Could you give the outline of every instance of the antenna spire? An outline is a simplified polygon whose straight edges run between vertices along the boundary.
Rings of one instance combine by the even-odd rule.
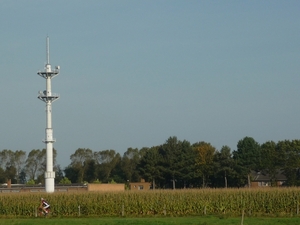
[[[46,55],[47,63],[49,66],[50,62],[49,49],[49,36],[47,36],[46,43]]]
[[[53,138],[52,117],[52,104],[55,100],[59,99],[59,95],[52,93],[51,86],[51,82],[52,78],[53,78],[59,74],[59,67],[58,65],[54,71],[51,68],[49,57],[49,38],[47,34],[46,43],[46,55],[47,63],[45,66],[45,71],[38,71],[38,75],[46,79],[46,91],[40,91],[38,97],[41,100],[46,103],[46,119],[45,140],[43,141],[46,145],[46,168],[44,178],[45,176],[45,191],[50,193],[55,191],[55,171],[53,171],[53,143],[55,142],[55,138]]]

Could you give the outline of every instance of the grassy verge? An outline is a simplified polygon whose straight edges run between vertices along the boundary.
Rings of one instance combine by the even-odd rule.
[[[150,218],[45,218],[23,219],[0,219],[0,225],[41,225],[39,224],[48,225],[62,225],[60,224],[69,225],[99,225],[97,224],[106,225],[133,225],[131,224],[140,225],[241,225],[241,218],[229,218],[207,217],[170,217],[156,218],[152,217]],[[275,218],[277,217],[268,218],[264,217],[260,218],[251,218],[245,218],[243,225],[253,225],[251,224],[259,225],[296,225],[300,224],[300,218],[296,217],[286,218]]]

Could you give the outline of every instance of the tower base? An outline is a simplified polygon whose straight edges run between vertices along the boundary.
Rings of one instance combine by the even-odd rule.
[[[55,176],[55,172],[51,171],[47,171],[46,173],[45,171],[45,191],[48,193],[53,193],[55,190],[55,184],[54,180]]]

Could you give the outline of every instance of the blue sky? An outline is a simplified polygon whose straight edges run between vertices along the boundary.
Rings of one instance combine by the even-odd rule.
[[[300,87],[300,51],[300,1],[195,1],[159,0],[56,1],[29,0],[25,1],[1,0],[0,5],[0,62],[1,80],[0,85],[1,123],[0,149],[23,150],[27,152],[46,147],[42,141],[45,137],[44,130],[46,125],[45,104],[37,98],[38,91],[45,89],[45,80],[35,73],[43,69],[46,61],[46,35],[50,36],[50,62],[52,66],[61,65],[61,73],[52,80],[52,92],[60,94],[60,99],[52,104],[54,137],[58,141],[53,145],[58,152],[57,161],[63,168],[70,163],[69,157],[79,148],[89,148],[95,151],[114,149],[122,155],[129,147],[137,148],[148,147],[162,144],[171,136],[194,143],[200,141],[209,142],[219,150],[224,144],[235,150],[238,141],[249,135],[259,142],[299,139],[300,129]]]

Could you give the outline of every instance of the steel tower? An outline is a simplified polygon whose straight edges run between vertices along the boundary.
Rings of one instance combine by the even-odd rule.
[[[49,56],[49,38],[47,35],[46,42],[46,56],[47,62],[45,66],[45,71],[38,71],[38,75],[46,79],[46,91],[39,91],[38,98],[46,103],[46,119],[45,140],[42,141],[46,144],[46,161],[45,184],[45,191],[51,193],[55,191],[54,183],[55,173],[53,170],[53,143],[56,141],[53,137],[52,120],[52,103],[59,98],[59,95],[51,92],[51,79],[59,74],[60,67],[57,65],[53,71],[51,68]]]

